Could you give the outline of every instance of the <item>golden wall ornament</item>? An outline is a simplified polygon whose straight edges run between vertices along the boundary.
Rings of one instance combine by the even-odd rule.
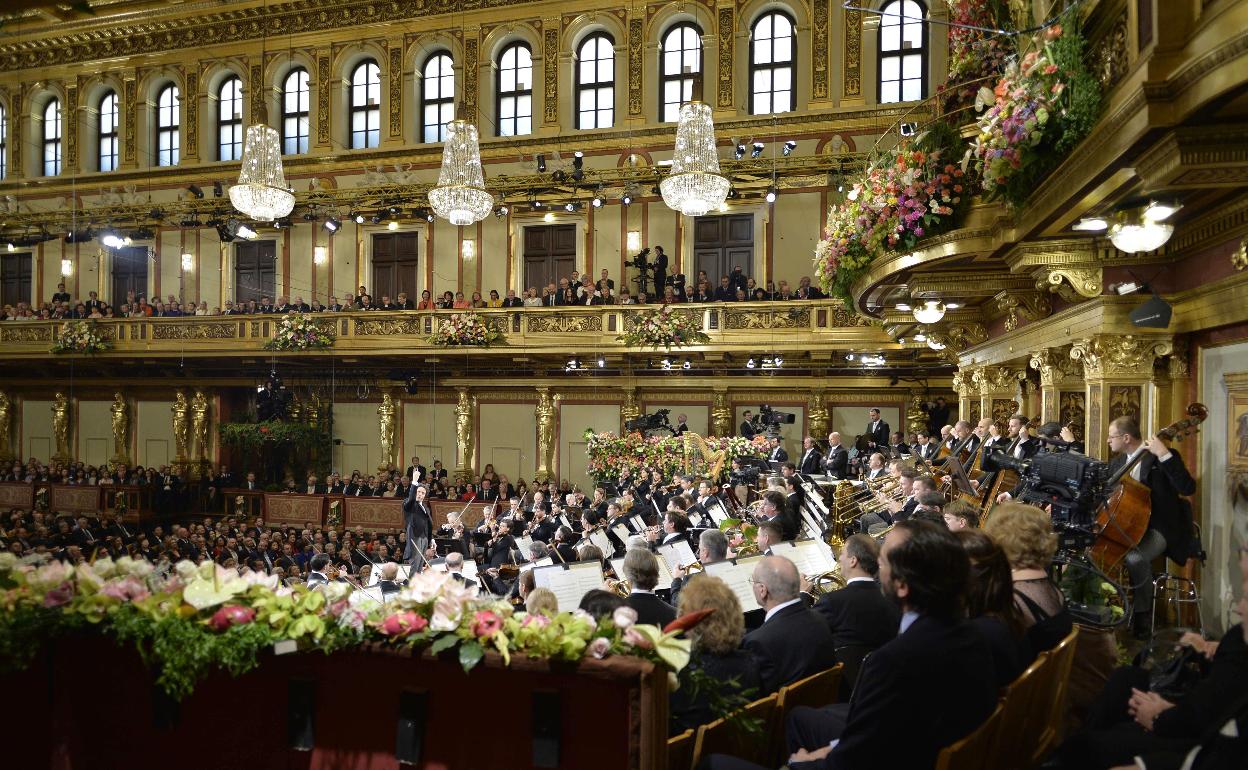
[[[862,97],[862,15],[861,11],[846,9],[844,15],[845,34],[844,39],[844,87],[843,92],[846,97]]]
[[[1042,388],[1051,388],[1059,386],[1068,378],[1072,378],[1080,374],[1078,364],[1070,357],[1070,348],[1067,346],[1058,348],[1048,348],[1033,352],[1029,360],[1029,368],[1037,371],[1040,376],[1040,383]]]
[[[1083,363],[1085,379],[1122,376],[1151,379],[1155,362],[1158,357],[1167,355],[1174,349],[1169,337],[1140,337],[1133,335],[1100,334],[1077,341],[1072,347],[1070,355],[1074,359]]]
[[[643,84],[644,26],[644,19],[640,17],[629,19],[628,45],[629,59],[628,78],[629,116],[637,116],[643,113],[642,95],[643,91]]]
[[[1062,425],[1073,425],[1072,431],[1077,439],[1082,440],[1085,433],[1086,407],[1086,392],[1081,391],[1059,391],[1059,402],[1058,419]]]
[[[171,413],[172,431],[175,444],[175,462],[182,465],[187,461],[189,454],[190,433],[189,416],[190,406],[184,391],[178,390],[175,396],[175,400],[170,409]]]
[[[544,122],[548,124],[558,124],[558,69],[559,35],[558,20],[554,20],[548,23],[544,23],[543,33],[544,37],[543,50],[544,96],[543,100],[544,114]]]
[[[620,408],[620,412],[621,426],[620,435],[624,435],[625,431],[624,426],[630,421],[640,417],[642,411],[636,388],[628,387],[623,390],[624,400]]]
[[[331,140],[330,120],[332,88],[331,75],[331,56],[327,53],[321,53],[317,59],[317,121],[318,143],[322,145],[328,145]]]
[[[264,82],[262,61],[250,65],[249,72],[250,83],[251,113],[251,124],[267,122],[266,109],[264,97]]]
[[[0,327],[0,342],[14,342],[47,343],[52,341],[53,324],[43,325],[22,325],[15,327],[5,325]],[[14,157],[21,154],[15,152]]]
[[[463,42],[464,50],[464,94],[463,99],[466,120],[475,125],[478,119],[478,69],[479,47],[479,29],[469,29],[465,34],[465,38]]]
[[[972,368],[965,368],[957,370],[952,377],[952,387],[958,394],[960,399],[967,399],[978,395],[978,385],[975,379],[976,370]]]
[[[11,447],[12,437],[11,432],[13,417],[12,402],[7,393],[0,391],[0,461],[7,461],[13,458]]]
[[[829,71],[828,58],[830,11],[831,0],[813,0],[812,51],[811,57],[812,97],[816,100],[824,100],[829,98]]]
[[[791,328],[806,328],[810,326],[810,308],[792,309],[782,310],[750,310],[744,311],[724,310],[724,328],[729,330],[740,329],[768,329]]]
[[[137,131],[136,127],[137,115],[137,76],[124,77],[123,84],[123,98],[122,105],[124,128],[124,134],[122,138],[122,151],[123,163],[128,167],[134,167],[136,160]],[[188,140],[192,129],[188,125]],[[191,116],[188,111],[188,121]]]
[[[375,319],[369,320],[359,319],[355,320],[354,337],[371,336],[420,335],[424,333],[420,318],[405,318],[396,319]]]
[[[118,392],[114,394],[114,401],[110,406],[112,435],[114,443],[114,452],[110,462],[114,466],[123,464],[130,465],[129,448],[130,444],[129,431],[130,422],[129,407],[122,393]]]
[[[587,332],[601,332],[603,328],[603,318],[602,314],[582,315],[542,315],[530,315],[525,318],[527,333],[564,333]]]
[[[1190,378],[1190,367],[1189,363],[1190,347],[1189,339],[1186,335],[1174,337],[1173,348],[1167,363],[1168,373],[1171,380],[1182,380]]]
[[[913,395],[910,400],[905,413],[907,431],[911,433],[917,433],[927,429],[928,421],[928,414],[925,408],[924,398],[919,395]]]
[[[389,134],[392,139],[402,137],[403,87],[402,61],[403,49],[399,47],[391,47],[389,51]]]
[[[22,127],[26,121],[17,117],[24,115],[24,97],[26,88],[23,83],[11,96],[9,127],[11,146],[17,148],[24,148]],[[23,177],[23,162],[24,152],[17,152],[10,152],[9,165],[9,175],[15,178]],[[132,104],[132,90],[126,103]],[[127,129],[132,132],[132,124],[127,124]],[[133,159],[133,151],[131,150],[129,159]],[[129,114],[133,114],[133,107],[130,107]]]
[[[1114,385],[1109,388],[1107,403],[1108,409],[1108,419],[1112,421],[1120,417],[1130,417],[1140,423],[1142,418],[1141,407],[1143,396],[1143,388],[1138,385]]]
[[[1231,259],[1233,267],[1238,271],[1241,271],[1248,267],[1248,238],[1244,238],[1239,244],[1238,248],[1232,255]]]
[[[716,391],[712,394],[711,421],[711,427],[712,435],[719,437],[733,436],[733,429],[734,417],[728,391]]]
[[[458,397],[454,412],[456,423],[457,455],[455,468],[453,472],[455,481],[462,483],[471,481],[472,475],[472,457],[473,453],[472,438],[473,422],[476,402],[466,387],[457,388]]]
[[[201,463],[209,459],[210,439],[210,405],[207,397],[203,390],[197,389],[194,394],[191,401],[192,423],[192,430],[194,442],[191,456],[194,461]]]
[[[547,481],[553,479],[553,459],[555,428],[558,396],[552,396],[550,388],[545,386],[540,386],[536,388],[538,399],[535,415],[537,423],[537,466],[534,478],[538,481]]]
[[[381,450],[381,460],[377,467],[378,471],[384,471],[390,468],[394,463],[394,453],[396,441],[397,421],[397,408],[392,392],[388,390],[382,393],[382,400],[377,410],[379,435]]]
[[[1004,329],[1008,332],[1014,331],[1018,326],[1021,318],[1027,321],[1035,321],[1048,316],[1052,311],[1052,305],[1046,294],[1035,292],[1002,291],[993,297],[999,311],[1005,313]]]
[[[718,69],[717,108],[731,108],[733,104],[734,89],[733,66],[735,52],[734,37],[734,20],[735,10],[732,5],[718,7]]]
[[[185,83],[184,96],[181,102],[186,114],[186,123],[185,127],[187,143],[183,156],[188,159],[198,159],[198,106],[199,98],[198,94],[199,74],[193,67],[185,74]]]
[[[236,324],[232,322],[202,322],[196,323],[169,325],[152,325],[151,330],[153,340],[187,340],[210,339],[234,339],[237,335],[238,330]]]
[[[815,389],[810,392],[806,406],[807,426],[807,433],[818,440],[828,435],[830,428],[830,412],[827,407],[827,400],[826,391],[822,389]]]
[[[1077,302],[1099,296],[1103,292],[1101,268],[1097,267],[1064,267],[1057,268],[1043,268],[1036,272],[1036,289],[1057,294],[1068,302]]]
[[[1023,373],[1004,366],[988,366],[975,370],[972,376],[980,393],[984,395],[1016,392],[1019,386],[1019,381],[1024,377]]]
[[[52,414],[52,426],[56,449],[53,460],[62,463],[69,463],[72,459],[70,452],[70,405],[67,397],[62,392],[56,392],[51,408]]]
[[[67,85],[65,91],[66,95],[65,104],[65,135],[66,143],[65,168],[71,173],[77,172],[78,164],[78,137],[79,133],[78,104],[78,85]]]

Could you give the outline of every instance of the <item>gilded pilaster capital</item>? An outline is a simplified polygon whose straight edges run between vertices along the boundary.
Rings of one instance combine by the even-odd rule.
[[[1083,362],[1085,378],[1126,377],[1151,378],[1156,358],[1169,354],[1173,348],[1171,337],[1140,337],[1133,335],[1120,335],[1100,334],[1074,342],[1070,352],[1071,359]]]
[[[1039,372],[1040,378],[1040,384],[1042,388],[1050,388],[1059,386],[1069,377],[1074,377],[1081,373],[1077,362],[1072,359],[1069,346],[1055,348],[1047,348],[1033,352],[1029,360],[1029,367]]]
[[[1035,272],[1037,289],[1054,293],[1069,302],[1077,302],[1099,296],[1103,289],[1101,267],[1081,267],[1063,266],[1061,267],[1043,267]]]
[[[965,369],[960,369],[952,376],[952,384],[954,389],[958,394],[960,399],[966,399],[979,395],[979,387],[976,377],[977,370],[970,368]]]
[[[1012,394],[1017,390],[1019,381],[1025,378],[1025,373],[1006,366],[987,366],[974,371],[973,378],[981,395],[1008,393]]]
[[[1052,313],[1052,305],[1046,293],[1034,292],[1003,291],[993,296],[999,311],[1005,314],[1004,327],[1007,332],[1013,331],[1018,327],[1020,318],[1027,321],[1035,321],[1048,316]]]
[[[1186,336],[1175,337],[1173,343],[1173,350],[1168,360],[1168,372],[1171,380],[1182,380],[1190,378],[1189,357],[1189,342]]]

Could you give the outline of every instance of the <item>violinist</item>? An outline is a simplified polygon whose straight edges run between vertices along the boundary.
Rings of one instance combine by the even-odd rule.
[[[505,564],[514,563],[514,557],[513,552],[517,547],[515,540],[511,533],[511,522],[507,520],[496,521],[495,534],[487,542],[486,554],[491,568],[498,568]]]
[[[576,552],[570,542],[573,536],[572,530],[566,526],[560,526],[556,531],[554,538],[553,547],[556,562],[569,563],[577,560]]]
[[[535,508],[533,515],[533,519],[528,529],[528,533],[534,540],[549,543],[553,540],[558,529],[558,523],[551,518],[543,508]]]
[[[1193,540],[1193,523],[1190,503],[1181,497],[1196,493],[1196,483],[1186,468],[1178,451],[1171,448],[1157,435],[1143,441],[1138,423],[1129,415],[1111,421],[1107,435],[1109,449],[1118,454],[1110,463],[1110,472],[1115,472],[1139,457],[1138,461],[1129,473],[1130,477],[1150,488],[1151,512],[1147,530],[1139,543],[1125,556],[1125,566],[1134,588],[1133,615],[1133,631],[1137,637],[1145,637],[1150,633],[1153,601],[1153,580],[1151,561],[1163,554],[1182,566],[1192,554]]]

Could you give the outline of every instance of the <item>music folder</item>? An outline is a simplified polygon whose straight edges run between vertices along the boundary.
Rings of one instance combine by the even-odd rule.
[[[690,565],[697,559],[687,540],[681,539],[658,547],[658,554],[666,564],[670,572],[674,571],[677,567]]]
[[[838,569],[838,565],[830,547],[821,540],[811,539],[783,543],[772,547],[772,554],[789,558],[796,566],[800,575],[813,576]]]
[[[535,586],[549,588],[555,595],[560,613],[578,608],[581,598],[590,590],[602,588],[604,581],[602,565],[597,559],[587,561],[536,567],[533,569]]]
[[[589,541],[601,551],[603,557],[608,557],[613,554],[615,549],[611,542],[609,537],[605,531],[601,529],[595,529],[589,536]]]
[[[737,597],[741,604],[743,612],[748,612],[757,608],[758,604],[754,596],[751,580],[753,569],[762,556],[751,556],[743,558],[727,560],[704,565],[704,570],[706,574],[714,576],[724,581]]]

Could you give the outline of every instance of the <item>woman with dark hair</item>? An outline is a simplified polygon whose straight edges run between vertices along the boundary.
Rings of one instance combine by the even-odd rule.
[[[616,609],[626,606],[625,600],[612,592],[602,589],[591,589],[582,598],[578,608],[593,616],[596,621],[613,614]]]
[[[964,529],[954,533],[963,547],[970,561],[970,573],[965,597],[967,614],[970,624],[982,634],[990,649],[998,687],[1006,687],[1018,677],[1034,657],[1024,643],[1024,630],[1021,614],[1013,598],[1013,586],[1009,561],[1001,547],[979,529]]]

